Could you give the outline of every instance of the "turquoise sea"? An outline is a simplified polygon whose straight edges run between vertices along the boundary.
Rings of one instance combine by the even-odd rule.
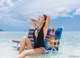
[[[80,58],[80,31],[63,31],[61,41],[60,40],[60,45],[59,52],[57,53],[43,54],[43,55],[29,56],[31,57],[27,56],[26,58]],[[0,32],[0,58],[17,58],[18,52],[15,48],[12,47],[16,45],[16,44],[11,41],[14,40],[21,40],[23,36],[25,36],[26,35],[27,37],[27,32],[8,32],[2,31],[4,32]]]

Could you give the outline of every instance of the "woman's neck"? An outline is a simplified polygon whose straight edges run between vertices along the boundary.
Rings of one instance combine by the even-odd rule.
[[[41,29],[41,28],[43,25],[44,24],[39,24],[38,28]]]

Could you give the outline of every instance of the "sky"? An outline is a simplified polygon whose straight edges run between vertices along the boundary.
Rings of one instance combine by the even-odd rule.
[[[50,23],[50,27],[55,28],[53,27],[58,27],[56,28],[63,26],[65,31],[80,31],[80,0],[75,1],[77,0],[0,0],[0,29],[4,30],[5,31],[26,31],[30,28],[32,28],[32,25],[30,23],[30,17],[33,17],[37,19],[39,15],[46,14],[50,16],[51,18]]]

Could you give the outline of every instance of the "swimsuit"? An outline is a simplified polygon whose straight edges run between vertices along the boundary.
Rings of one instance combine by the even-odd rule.
[[[38,48],[43,47],[45,48],[44,39],[43,26],[42,26],[37,36],[37,37],[36,39],[35,32],[37,29],[38,28],[35,29],[33,33],[34,41],[34,48]]]

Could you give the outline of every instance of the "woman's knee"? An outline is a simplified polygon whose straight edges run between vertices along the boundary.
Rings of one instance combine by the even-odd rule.
[[[27,36],[23,36],[22,41],[26,41],[28,39]]]
[[[30,41],[28,37],[26,36],[24,36],[22,40],[24,40],[26,43],[30,43]]]
[[[24,36],[21,41],[20,43],[21,45],[24,41],[24,44],[26,42],[26,38],[28,37]]]
[[[23,36],[22,40],[26,40],[27,38],[27,36]]]

